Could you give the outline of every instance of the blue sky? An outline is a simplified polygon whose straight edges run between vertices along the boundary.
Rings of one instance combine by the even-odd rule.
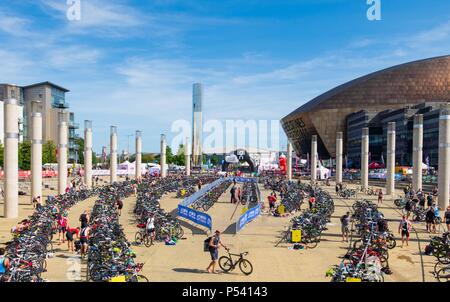
[[[164,133],[171,139],[170,127],[173,121],[179,119],[191,120],[192,82],[202,82],[205,88],[204,119],[257,119],[278,120],[312,98],[338,85],[362,75],[405,62],[450,53],[450,2],[446,0],[381,0],[382,21],[369,21],[366,16],[368,6],[365,0],[220,0],[82,0],[81,21],[69,21],[66,17],[66,0],[0,0],[0,58],[1,66],[0,81],[22,85],[49,80],[70,89],[67,98],[78,122],[91,118],[94,125],[94,150],[100,153],[102,145],[108,145],[109,125],[118,125],[119,150],[126,148],[128,135],[139,129],[143,131],[143,151],[159,151],[159,134]],[[283,134],[282,145],[286,141]]]

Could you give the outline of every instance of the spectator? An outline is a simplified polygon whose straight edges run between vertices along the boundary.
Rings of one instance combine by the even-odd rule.
[[[123,203],[121,199],[118,199],[116,202],[117,212],[119,216],[121,216],[121,212],[123,207]]]
[[[427,197],[427,207],[431,207],[434,201],[434,198],[432,194],[428,194]]]

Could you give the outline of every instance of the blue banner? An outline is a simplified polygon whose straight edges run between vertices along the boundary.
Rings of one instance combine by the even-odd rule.
[[[231,180],[233,180],[233,179],[237,182],[242,182],[240,183],[249,182],[255,182],[257,181],[256,178],[252,178],[240,177],[232,177]]]
[[[205,213],[193,210],[193,209],[187,207],[180,204],[179,206],[178,204],[178,216],[185,218],[195,223],[203,226],[206,227],[211,230],[212,228],[212,221],[211,216]]]
[[[258,204],[258,205],[254,207],[249,209],[242,215],[241,215],[236,223],[236,233],[240,231],[244,226],[253,220],[258,216],[261,214],[261,204]]]

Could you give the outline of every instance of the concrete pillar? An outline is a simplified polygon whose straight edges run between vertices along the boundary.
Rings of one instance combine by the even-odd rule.
[[[386,194],[393,196],[395,193],[395,163],[396,129],[396,122],[389,122],[387,132],[387,149],[386,180]]]
[[[187,176],[191,175],[191,147],[189,143],[189,139],[187,138],[186,137],[185,150],[184,148],[185,158],[185,164],[186,174]]]
[[[65,121],[66,115],[66,111],[59,111],[59,122],[58,129],[59,133],[58,140],[58,194],[64,194],[67,187],[67,155],[68,133],[68,128],[66,120]]]
[[[36,197],[40,196],[42,202],[42,138],[42,114],[39,112],[33,112],[31,117],[32,127],[32,137],[31,160],[31,177],[32,175],[31,184],[31,200]]]
[[[85,120],[84,140],[84,181],[88,189],[92,187],[92,121],[88,120]]]
[[[367,189],[368,187],[368,175],[369,155],[369,128],[363,128],[362,130],[361,145],[361,185],[363,189]]]
[[[161,146],[160,161],[161,173],[161,177],[166,177],[167,173],[166,168],[165,170],[166,158],[166,138],[164,134],[161,134]]]
[[[423,147],[423,114],[418,114],[414,116],[413,142],[413,166],[412,185],[413,189],[417,192],[418,188],[422,188],[422,169]]]
[[[287,148],[287,172],[286,174],[287,180],[292,180],[292,144],[289,142],[288,141]]]
[[[19,139],[18,116],[18,101],[15,99],[5,99],[4,102],[4,190],[5,194],[4,203],[4,218],[18,218],[18,204],[19,206],[18,191],[18,145]]]
[[[336,183],[342,183],[343,159],[343,135],[342,131],[337,133],[336,144],[336,175],[335,177]]]
[[[450,174],[450,104],[442,105],[441,110],[439,124],[439,148],[438,171],[438,204],[441,209],[445,210],[449,203],[449,196]]]
[[[136,180],[140,180],[141,178],[141,174],[142,154],[142,144],[141,131],[136,131],[136,147],[135,145],[136,150],[135,169],[135,178]]]
[[[111,125],[110,130],[110,179],[110,183],[113,183],[117,181],[117,127]]]
[[[317,149],[317,135],[312,135],[311,150],[311,180],[314,181],[317,179],[317,162],[318,158]]]

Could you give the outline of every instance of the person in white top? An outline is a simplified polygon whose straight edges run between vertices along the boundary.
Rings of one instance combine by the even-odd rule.
[[[146,227],[147,234],[150,234],[153,242],[155,239],[155,228],[154,224],[155,220],[154,215],[152,212],[147,220]]]

